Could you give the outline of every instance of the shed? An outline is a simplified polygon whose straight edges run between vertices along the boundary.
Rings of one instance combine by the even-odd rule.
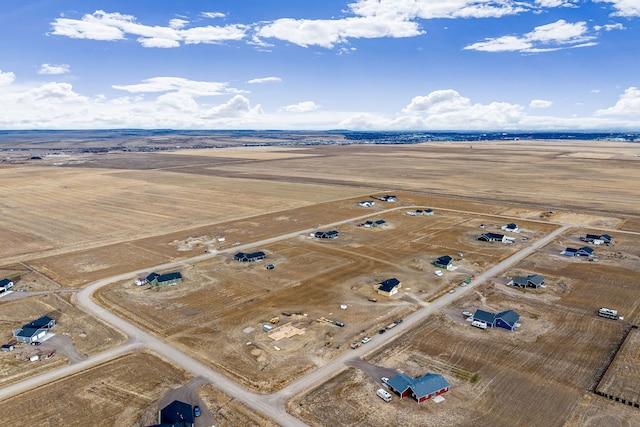
[[[173,273],[168,273],[157,276],[155,285],[159,286],[163,286],[174,285],[182,281],[182,277],[180,272],[171,272]]]

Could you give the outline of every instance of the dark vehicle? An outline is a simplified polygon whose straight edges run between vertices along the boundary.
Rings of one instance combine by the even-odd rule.
[[[199,406],[195,406],[194,409],[194,416],[196,417],[200,417],[201,413],[201,410]]]
[[[1,350],[2,351],[8,352],[13,351],[14,347],[14,345],[12,344],[4,344],[6,345],[2,345]]]
[[[394,322],[394,323],[399,324],[403,322],[403,319],[396,319]]]
[[[38,341],[34,341],[30,343],[32,344],[30,345],[37,346],[41,345],[41,342]]]
[[[273,264],[267,264],[266,267],[267,270],[271,270],[275,268],[275,265]]]
[[[336,326],[340,327],[344,327],[344,323],[340,321],[336,321],[334,322]]]
[[[386,329],[381,329],[377,332],[380,334],[384,334],[386,331]]]

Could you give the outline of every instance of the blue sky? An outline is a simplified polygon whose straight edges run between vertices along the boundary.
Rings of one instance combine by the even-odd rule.
[[[0,129],[164,128],[183,129],[348,129],[385,130],[640,130],[640,0],[532,0],[528,1],[406,0],[219,0],[161,1],[153,0],[1,0],[0,7]]]

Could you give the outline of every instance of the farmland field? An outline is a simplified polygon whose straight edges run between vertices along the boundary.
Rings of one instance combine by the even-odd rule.
[[[20,345],[15,353],[1,353],[3,385],[81,360],[123,343],[127,338],[77,307],[75,294],[94,282],[123,275],[94,294],[95,299],[116,314],[255,391],[267,393],[282,389],[314,368],[325,366],[349,350],[348,345],[458,289],[459,284],[526,248],[563,225],[572,225],[562,235],[476,288],[360,362],[350,364],[325,383],[291,399],[287,409],[312,425],[389,425],[389,421],[421,425],[535,425],[531,414],[545,413],[545,425],[633,425],[634,411],[589,392],[603,374],[628,323],[640,323],[640,216],[634,203],[640,196],[637,144],[602,142],[497,141],[473,144],[443,143],[373,146],[253,147],[149,153],[74,154],[46,157],[40,162],[4,162],[0,168],[0,237],[0,276],[16,281],[15,293],[0,297],[0,331],[8,343],[13,329],[46,313],[57,315],[56,338],[37,349]],[[182,371],[147,353],[126,356],[27,393],[37,400],[58,386],[81,390],[69,393],[66,405],[90,407],[81,391],[101,401],[112,391],[119,397],[96,412],[102,425],[151,423],[163,391],[189,381]],[[441,404],[394,399],[390,405],[375,396],[378,370],[420,375],[433,370],[446,376],[453,387]],[[206,386],[199,390],[199,397],[220,414],[217,423],[270,425],[271,421],[234,401],[227,407],[222,392]],[[471,328],[460,313],[478,308],[493,311],[515,309],[521,316],[521,327],[514,332]],[[173,261],[185,279],[174,287],[133,286],[137,272],[148,272]],[[612,234],[614,244],[596,246],[592,261],[560,255],[566,247],[582,247],[585,233]],[[521,290],[505,286],[511,277],[536,273],[545,276],[546,288]],[[477,241],[482,232],[502,233],[502,224],[517,222],[513,245]],[[617,360],[601,386],[632,389],[636,377],[623,375]],[[290,323],[306,333],[273,342],[262,327]],[[129,374],[138,363],[162,371],[157,383],[142,385],[138,373]],[[238,249],[265,251],[266,261],[242,264],[232,258]],[[400,291],[391,297],[377,294],[374,285],[393,276],[401,281]],[[453,256],[455,269],[436,276],[432,260],[443,255]],[[59,349],[55,358],[30,365],[27,352]],[[594,315],[600,306],[618,309],[625,321],[609,321]],[[339,239],[314,239],[308,233],[338,229]],[[433,208],[433,216],[408,216],[416,208]],[[360,227],[365,220],[386,220],[386,227]],[[67,410],[59,401],[46,410],[53,415]],[[378,200],[387,193],[399,196],[394,204]],[[376,200],[374,208],[358,207],[360,200]],[[627,344],[620,358],[633,355]],[[322,319],[345,322],[342,328]],[[52,420],[68,422],[67,414]]]

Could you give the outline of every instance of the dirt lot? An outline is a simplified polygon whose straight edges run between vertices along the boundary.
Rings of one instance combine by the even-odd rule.
[[[637,329],[632,329],[623,344],[599,385],[597,390],[608,395],[623,399],[627,402],[631,402],[640,404],[640,390],[637,388],[640,383],[640,331]]]
[[[0,302],[0,335],[4,343],[15,342],[12,332],[25,324],[42,316],[47,315],[56,320],[56,326],[50,331],[57,335],[39,346],[33,346],[26,344],[18,344],[15,350],[10,353],[0,352],[0,384],[12,383],[37,374],[73,360],[100,352],[124,342],[124,336],[76,307],[70,302],[71,294],[48,293],[10,301]],[[43,359],[49,353],[55,350],[56,354],[52,359],[30,363],[29,357],[38,354]]]
[[[178,387],[190,379],[187,374],[149,353],[142,352],[124,356],[67,378],[59,380],[12,398],[6,399],[0,410],[0,415],[5,425],[42,425],[44,419],[47,425],[94,426],[116,426],[151,425],[157,422],[157,400],[168,390]],[[23,407],[25,402],[38,402],[38,410],[18,411],[14,408]]]
[[[539,425],[539,420],[531,413],[545,413],[545,425],[558,426],[581,419],[588,425],[601,425],[598,420],[612,419],[615,425],[631,425],[638,415],[637,410],[617,412],[616,408],[597,403],[586,403],[585,393],[596,386],[624,333],[625,322],[599,318],[595,313],[600,306],[618,307],[628,321],[636,322],[638,317],[637,296],[640,291],[640,272],[621,265],[592,263],[577,259],[571,259],[541,250],[524,260],[492,283],[484,284],[471,295],[466,296],[368,359],[374,365],[415,376],[436,372],[443,374],[451,384],[451,391],[445,395],[446,401],[437,405],[431,402],[419,405],[412,400],[385,403],[374,394],[380,381],[352,368],[303,396],[292,400],[289,407],[293,414],[299,414],[312,425],[333,425],[339,422],[350,425],[388,425],[390,419],[402,424],[435,425]],[[521,327],[514,332],[497,329],[484,331],[471,327],[461,314],[465,309],[472,312],[478,308],[494,312],[513,309],[521,315]],[[542,273],[546,282],[546,288],[522,290],[506,286],[508,275]],[[599,255],[615,250],[631,257],[640,242],[639,236],[624,236],[616,246],[597,248]],[[635,381],[615,365],[602,383],[627,389]],[[560,240],[549,245],[555,247],[580,236],[584,229],[570,229]],[[620,360],[630,360],[636,352],[633,336],[631,341]],[[590,408],[594,405],[612,411],[595,416]]]

